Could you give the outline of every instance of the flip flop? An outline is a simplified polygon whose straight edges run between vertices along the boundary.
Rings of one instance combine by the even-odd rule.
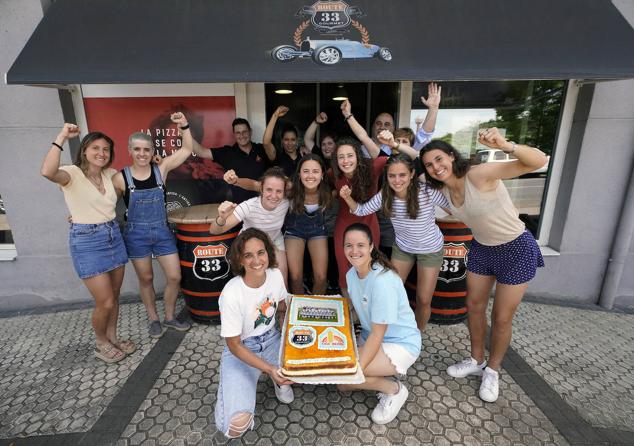
[[[120,340],[112,343],[113,346],[117,348],[125,354],[128,355],[136,351],[137,347],[136,347],[135,343],[130,340]]]
[[[125,358],[125,354],[114,346],[109,343],[99,346],[95,347],[94,352],[95,357],[107,363],[115,363],[120,361]]]

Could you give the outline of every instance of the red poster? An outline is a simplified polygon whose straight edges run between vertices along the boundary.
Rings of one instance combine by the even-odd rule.
[[[179,111],[186,114],[194,138],[204,147],[217,147],[234,143],[231,124],[236,115],[234,96],[216,96],[212,97],[150,97],[128,98],[84,98],[84,104],[89,131],[103,131],[115,141],[115,160],[112,167],[119,169],[131,163],[127,148],[128,135],[140,131],[152,136],[156,153],[162,157],[168,156],[181,146],[181,139],[176,128],[169,118],[170,114]],[[217,163],[192,156],[183,165],[171,172],[168,177],[168,211],[181,207],[199,204],[221,202],[227,193],[227,186],[222,179],[223,170]]]

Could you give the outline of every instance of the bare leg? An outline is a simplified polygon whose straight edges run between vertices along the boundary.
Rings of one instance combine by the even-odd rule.
[[[165,320],[173,320],[177,298],[180,287],[181,276],[180,265],[178,254],[174,253],[169,255],[157,257],[157,259],[164,272],[166,279],[166,285],[164,293]]]
[[[278,266],[278,268],[281,272],[282,273],[285,285],[288,289],[288,282],[287,278],[288,274],[287,262],[286,253],[285,251],[282,251],[277,248],[275,248],[276,255]]]
[[[109,272],[82,280],[91,294],[95,302],[95,308],[92,314],[92,323],[98,345],[109,344],[108,333],[108,327],[111,314],[115,306],[115,298],[113,293],[112,280]]]
[[[381,347],[372,361],[363,371],[366,378],[366,382],[359,384],[336,385],[340,391],[348,391],[361,389],[378,391],[387,394],[392,395],[398,392],[400,387],[396,381],[385,378],[387,376],[393,376],[398,373],[387,356]],[[361,353],[363,346],[359,347]]]
[[[485,340],[486,336],[487,324],[486,313],[489,296],[495,280],[494,276],[486,276],[467,271],[467,295],[468,325],[470,335],[471,349],[471,355],[480,365],[484,360]]]
[[[499,371],[501,363],[510,343],[512,334],[512,322],[517,308],[521,301],[528,286],[528,283],[517,285],[508,285],[497,283],[492,315],[492,328],[490,356],[488,366],[494,370]]]
[[[416,298],[417,302],[416,311],[416,318],[419,329],[422,333],[425,329],[431,314],[431,304],[440,268],[441,267],[424,267],[417,264],[417,281]]]
[[[119,313],[119,296],[125,270],[125,266],[122,266],[107,273],[110,277],[113,295],[113,307],[110,313],[107,330],[107,336],[111,342],[118,342],[117,332],[117,328]]]
[[[153,285],[153,273],[151,257],[147,257],[139,259],[131,259],[133,265],[135,269],[139,282],[140,295],[146,309],[148,316],[151,321],[158,321],[159,319],[156,308],[156,297]]]
[[[288,265],[288,279],[290,292],[294,294],[303,294],[304,291],[303,280],[304,273],[303,268],[304,263],[305,241],[299,238],[285,238],[286,254],[286,258]]]
[[[313,273],[313,287],[312,292],[315,294],[321,294],[325,293],[327,284],[328,260],[328,245],[327,238],[321,238],[319,239],[312,239],[307,242],[308,248],[310,254]]]

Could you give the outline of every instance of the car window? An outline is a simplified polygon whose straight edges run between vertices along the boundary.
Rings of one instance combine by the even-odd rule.
[[[494,159],[497,161],[502,160],[506,160],[506,153],[505,153],[502,151],[497,151],[499,152],[495,152]]]
[[[487,161],[488,156],[488,152],[486,151],[480,151],[482,152],[477,152],[475,158],[475,163],[477,164],[482,163]]]

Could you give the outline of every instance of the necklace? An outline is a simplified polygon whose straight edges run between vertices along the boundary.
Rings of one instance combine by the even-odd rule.
[[[90,176],[86,175],[86,176],[91,183],[97,188],[99,192],[103,194],[105,193],[105,189],[103,184],[103,180],[100,174],[99,179],[99,181],[96,181],[96,179]]]

